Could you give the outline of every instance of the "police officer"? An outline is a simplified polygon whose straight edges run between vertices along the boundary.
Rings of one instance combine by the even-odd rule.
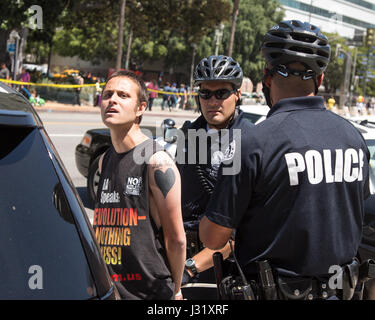
[[[347,120],[325,109],[323,98],[316,96],[330,57],[330,47],[327,39],[318,28],[308,23],[293,20],[280,23],[267,32],[261,50],[266,62],[263,81],[264,91],[270,110],[265,121],[252,128],[252,139],[242,140],[241,169],[240,174],[229,176],[220,176],[199,227],[200,240],[210,249],[218,249],[226,244],[232,233],[236,228],[235,251],[238,262],[247,278],[256,281],[259,277],[259,261],[267,261],[272,268],[280,299],[292,298],[325,299],[337,293],[327,284],[330,266],[350,264],[357,253],[361,238],[364,199],[369,195],[369,153],[363,137]]]
[[[184,282],[192,281],[199,275],[199,282],[215,282],[214,275],[211,268],[213,264],[212,255],[214,251],[201,247],[197,235],[199,219],[205,210],[211,194],[215,186],[219,167],[222,161],[232,161],[234,149],[240,145],[240,141],[236,144],[232,129],[240,129],[239,131],[245,134],[252,125],[249,121],[243,118],[243,112],[239,109],[241,93],[240,89],[243,78],[243,73],[239,64],[230,57],[221,55],[217,56],[213,55],[201,60],[194,70],[194,86],[200,86],[196,100],[202,114],[192,123],[184,123],[183,132],[185,133],[183,163],[177,163],[181,176],[182,190],[182,204],[183,216],[188,236],[189,258],[186,262]],[[201,130],[207,133],[207,139],[188,138],[188,132],[197,132]],[[230,250],[227,244],[222,251],[224,258],[228,257]],[[188,157],[192,152],[197,158],[190,164]],[[200,151],[203,143],[207,143],[205,154]]]

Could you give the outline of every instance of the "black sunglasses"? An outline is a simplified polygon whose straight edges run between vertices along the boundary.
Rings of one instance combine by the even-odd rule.
[[[199,97],[203,98],[202,99],[206,100],[210,99],[213,95],[218,99],[221,100],[226,99],[232,94],[238,90],[220,89],[213,91],[206,89],[200,89],[198,92]]]

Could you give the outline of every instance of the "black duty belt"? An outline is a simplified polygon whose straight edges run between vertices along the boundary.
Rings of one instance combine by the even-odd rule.
[[[284,300],[310,300],[327,299],[333,296],[337,296],[337,290],[329,288],[328,281],[323,281],[315,279],[307,278],[286,278],[279,276],[277,279],[277,288],[279,299]]]

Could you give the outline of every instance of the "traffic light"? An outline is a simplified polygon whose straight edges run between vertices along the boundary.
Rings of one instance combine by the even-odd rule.
[[[374,44],[375,29],[373,28],[368,28],[366,33],[365,46],[368,47],[372,47]]]

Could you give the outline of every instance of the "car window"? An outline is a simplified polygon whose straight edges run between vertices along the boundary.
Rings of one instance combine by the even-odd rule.
[[[25,128],[0,125],[0,133],[3,138],[0,141],[0,175],[1,179],[0,188],[0,299],[88,299],[96,296],[95,287],[72,215],[63,190],[58,179],[48,153],[37,128]]]
[[[264,116],[260,115],[257,114],[244,112],[243,116],[247,119],[252,123],[254,124],[262,117]]]

